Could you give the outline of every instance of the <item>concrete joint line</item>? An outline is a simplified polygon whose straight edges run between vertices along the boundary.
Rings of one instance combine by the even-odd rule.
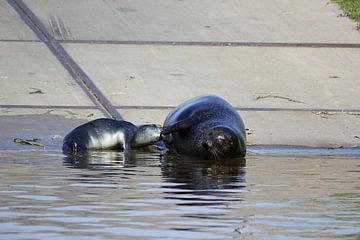
[[[360,48],[360,44],[354,43],[302,43],[274,42],[232,42],[200,41],[149,41],[113,40],[57,40],[61,43],[86,44],[108,44],[131,45],[144,45],[167,46],[195,46],[218,47],[278,47],[301,48]]]
[[[80,67],[71,57],[61,45],[58,41],[55,41],[38,18],[34,14],[26,5],[22,0],[7,0],[10,6],[12,6],[22,19],[34,32],[38,37],[50,50],[78,84],[84,91],[94,104],[108,117],[116,119],[122,119],[121,115],[118,112],[110,103],[106,98]]]
[[[98,109],[98,107],[96,106],[83,106],[65,105],[64,106],[58,105],[14,105],[9,104],[5,105],[0,105],[0,109],[57,109],[64,110],[68,109],[83,110],[91,110]]]
[[[9,42],[24,43],[40,43],[43,41],[37,40],[31,40],[15,39],[0,39],[0,42]]]
[[[360,113],[360,109],[342,109],[320,108],[274,108],[264,107],[266,108],[258,107],[236,107],[235,105],[235,109],[239,111],[260,112],[310,112],[326,114],[327,112],[336,113]],[[130,110],[134,109],[141,110],[167,110],[169,111],[175,108],[177,106],[144,106],[128,105],[126,106],[113,106],[117,109]]]
[[[250,107],[235,107],[235,109],[239,111],[256,112],[309,112],[313,113],[317,115],[329,115],[338,114],[342,113],[352,115],[360,115],[360,109],[330,109],[322,108],[324,109],[312,108],[272,108]],[[69,105],[24,105],[4,104],[0,104],[0,109],[80,109],[85,109],[89,110],[94,109],[98,109],[98,106],[91,106]],[[176,107],[174,106],[136,106],[114,106],[114,108],[124,110],[159,110],[170,111]]]
[[[263,47],[286,48],[355,48],[353,49],[360,48],[360,44],[354,43],[296,43],[274,42],[210,42],[193,42],[181,41],[177,42],[155,41],[136,41],[96,40],[71,40],[53,39],[50,41],[62,44],[64,43],[77,44],[100,44],[107,45],[105,44],[114,45],[138,45],[173,46],[195,46],[202,47],[200,46],[209,47]],[[43,42],[46,40],[32,40],[10,39],[0,39],[0,42]]]

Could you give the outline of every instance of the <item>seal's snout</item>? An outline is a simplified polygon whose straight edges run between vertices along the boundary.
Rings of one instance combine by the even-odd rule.
[[[208,141],[203,141],[202,144],[203,147],[207,150],[211,149],[213,146],[213,142],[210,140],[206,140]]]
[[[225,156],[231,155],[232,152],[238,147],[237,144],[237,136],[235,132],[230,128],[225,126],[218,126],[214,128],[213,128],[209,134],[208,132],[208,136],[206,141],[207,149],[215,149],[219,152],[220,152]]]

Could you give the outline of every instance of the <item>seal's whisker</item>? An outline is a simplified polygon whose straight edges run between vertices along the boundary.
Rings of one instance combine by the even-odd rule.
[[[209,150],[210,158],[213,159],[214,159],[214,155],[212,150],[210,148]]]
[[[218,159],[222,158],[223,154],[222,153],[220,150],[216,149],[218,156],[219,156]]]
[[[225,157],[225,153],[224,152],[217,148],[214,149],[218,152],[217,153],[222,157]]]
[[[215,159],[219,158],[218,157],[218,154],[216,150],[216,148],[214,148],[210,150],[214,153],[214,154],[216,158]]]
[[[210,149],[212,150],[210,151],[214,157],[214,159],[220,159],[220,157],[215,147],[214,149]]]
[[[214,159],[217,159],[218,157],[216,153],[217,152],[211,151],[212,155],[213,160]]]
[[[200,142],[198,143],[196,143],[194,147],[195,151],[200,153],[202,150],[202,146]]]

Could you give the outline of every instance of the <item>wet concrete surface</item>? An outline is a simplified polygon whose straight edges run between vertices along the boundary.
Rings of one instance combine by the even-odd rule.
[[[253,112],[243,112],[244,119],[248,121],[247,128],[247,143],[249,152],[261,154],[261,153],[282,154],[306,154],[315,155],[322,154],[327,155],[360,154],[360,149],[358,146],[358,136],[354,134],[360,128],[357,115],[341,114],[344,116],[332,116],[331,119],[323,119],[315,113],[299,113],[294,124],[299,126],[291,131],[283,128],[282,123],[277,120],[279,116],[290,121],[294,121],[294,114],[289,114],[281,112],[262,112],[254,114]],[[63,137],[74,128],[86,122],[97,118],[104,117],[100,111],[95,109],[91,110],[84,110],[74,109],[68,110],[38,109],[36,115],[34,109],[27,113],[23,109],[13,110],[1,109],[4,115],[0,117],[0,123],[2,130],[0,133],[0,142],[1,150],[61,150]],[[123,112],[127,120],[139,125],[148,122],[162,124],[162,119],[166,116],[153,110],[150,115],[148,111],[141,111],[146,113],[139,118],[137,110],[132,116],[128,110]],[[34,145],[18,142],[14,142],[15,139],[30,140],[36,139]],[[339,122],[341,123],[345,118],[349,123],[356,122],[354,126],[350,124],[351,128],[345,126],[339,127]],[[266,123],[262,122],[255,124],[260,119],[266,119]],[[327,132],[329,128],[333,129],[332,132]],[[322,124],[323,121],[327,121],[326,125]],[[353,135],[352,140],[347,137]]]
[[[2,150],[26,150],[45,151],[56,150],[60,151],[62,147],[62,141],[65,135],[74,128],[86,122],[104,116],[97,110],[60,110],[42,109],[35,111],[33,108],[30,113],[26,114],[26,111],[22,110],[6,112],[6,116],[0,116],[1,133],[0,134],[0,145]],[[26,142],[14,142],[15,139],[27,140],[35,144],[26,144]],[[22,115],[14,115],[14,113],[18,113],[22,111]]]

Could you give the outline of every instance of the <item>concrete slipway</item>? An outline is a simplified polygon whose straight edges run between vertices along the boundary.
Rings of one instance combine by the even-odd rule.
[[[0,149],[22,149],[28,147],[12,143],[14,138],[32,139],[37,137],[49,149],[59,149],[63,136],[76,125],[100,117],[123,118],[138,124],[147,122],[162,123],[171,108],[192,97],[203,94],[216,94],[225,98],[239,110],[248,128],[248,145],[282,145],[320,147],[360,147],[360,35],[354,23],[342,15],[337,6],[324,0],[310,0],[302,1],[280,0],[262,1],[258,0],[240,1],[202,0],[194,1],[180,0],[132,1],[8,0],[0,3],[0,117]]]

